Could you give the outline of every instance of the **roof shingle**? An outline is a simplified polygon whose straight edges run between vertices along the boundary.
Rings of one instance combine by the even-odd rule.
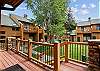
[[[18,24],[14,22],[9,16],[1,14],[1,25],[9,26],[16,27],[20,27],[17,25]]]
[[[87,26],[93,24],[100,24],[100,19],[92,19],[91,22],[87,21],[85,21],[77,23],[77,26]]]

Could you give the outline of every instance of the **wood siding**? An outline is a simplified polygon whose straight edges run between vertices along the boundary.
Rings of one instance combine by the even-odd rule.
[[[18,31],[12,30],[12,27],[4,27],[0,26],[0,31],[5,31],[5,34],[1,34],[1,35],[5,35],[6,37],[10,37],[15,36],[20,37],[20,31]]]
[[[91,36],[91,39],[94,35],[96,38],[96,39],[100,39],[100,30],[97,30],[96,27],[99,26],[100,26],[100,24],[90,24],[92,25],[85,26],[77,26],[76,30],[77,34],[77,38],[80,37],[80,41],[83,42],[83,35],[86,34],[91,34],[90,38]],[[82,31],[82,27],[84,28]]]

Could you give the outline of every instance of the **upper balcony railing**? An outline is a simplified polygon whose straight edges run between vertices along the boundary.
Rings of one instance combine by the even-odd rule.
[[[33,33],[31,32],[35,33],[38,32],[38,29],[39,29],[39,33],[43,33],[43,29],[41,29],[37,27],[34,27],[24,26],[24,32],[29,32]]]
[[[60,60],[61,61],[69,62],[67,61],[70,60],[81,63],[86,64],[88,64],[88,45],[87,43],[79,42],[68,42],[66,41],[62,43],[56,43],[52,44],[43,42],[35,42],[28,40],[12,39],[13,38],[9,39],[8,38],[7,50],[11,49],[12,50],[17,53],[24,55],[27,59],[32,61],[38,64],[49,68],[55,70],[53,71],[58,71],[60,67],[59,68],[60,64]]]

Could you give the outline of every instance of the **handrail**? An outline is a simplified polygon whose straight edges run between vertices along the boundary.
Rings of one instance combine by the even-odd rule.
[[[87,48],[88,43],[84,42],[69,42],[65,41],[61,43],[52,43],[54,44],[42,42],[37,42],[29,40],[27,40],[15,39],[17,44],[15,48],[10,48],[12,49],[16,49],[13,51],[16,51],[16,53],[20,53],[25,54],[25,55],[28,59],[28,60],[32,61],[33,60],[39,64],[47,67],[54,70],[54,71],[58,71],[60,67],[59,68],[60,64],[60,60],[64,59],[66,63],[67,61],[68,63],[68,59],[79,62],[85,63],[87,62],[82,62],[82,59],[81,59],[82,57],[81,55],[84,54],[80,52],[82,52],[82,48],[86,57],[87,55],[86,56],[87,51],[85,51]],[[76,54],[75,56],[72,54]],[[14,44],[12,43],[11,43],[12,45]],[[77,55],[80,54],[79,56]],[[12,37],[11,39],[13,39]],[[78,50],[79,52],[78,54]],[[79,57],[81,57],[80,59]]]
[[[47,43],[43,42],[39,42],[31,41],[31,43],[41,45],[50,46],[54,46],[54,44]]]
[[[71,41],[67,43],[71,44],[69,43],[74,44],[87,44],[88,46],[88,42],[71,42]]]

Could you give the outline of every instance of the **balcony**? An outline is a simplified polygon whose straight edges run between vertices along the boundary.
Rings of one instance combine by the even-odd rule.
[[[18,64],[24,69],[27,71],[52,71],[52,70],[56,71],[60,70],[61,71],[87,71],[88,59],[88,45],[87,43],[73,42],[54,43],[54,44],[38,42],[34,42],[29,40],[11,39],[13,38],[10,39],[10,37],[7,42],[8,44],[7,43],[7,48],[6,50],[8,51],[4,51],[0,52],[0,69],[2,70],[7,68],[16,64]]]
[[[27,27],[24,27],[24,32],[35,33],[37,33],[38,31],[38,27],[29,27],[31,28]],[[43,29],[39,29],[39,34],[40,33],[43,33]]]

